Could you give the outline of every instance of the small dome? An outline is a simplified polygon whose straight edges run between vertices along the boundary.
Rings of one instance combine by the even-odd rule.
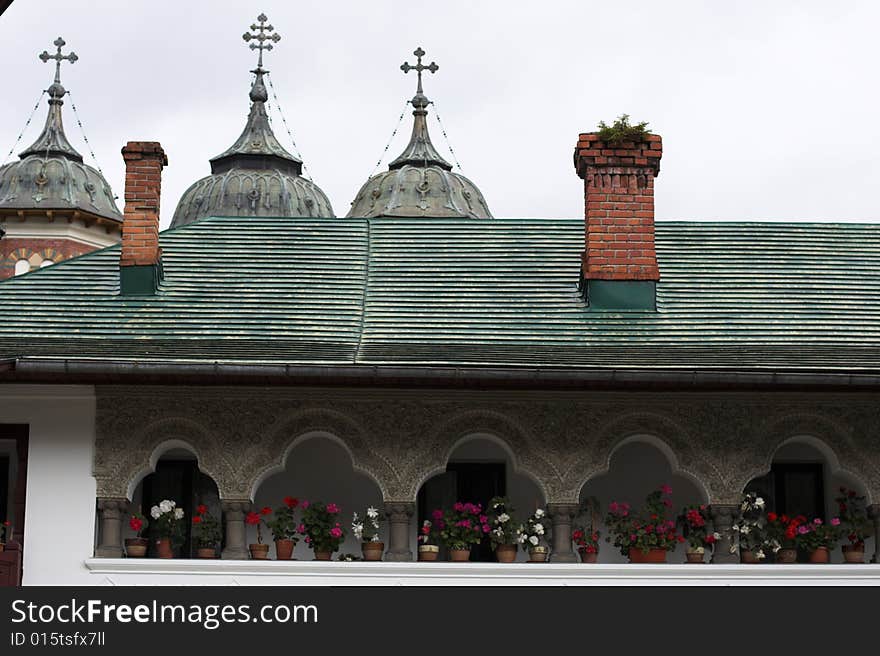
[[[59,74],[56,68],[56,80],[49,88],[49,110],[44,128],[34,143],[20,154],[20,160],[0,167],[0,209],[80,210],[93,215],[121,222],[123,218],[116,205],[111,188],[99,171],[83,162],[83,158],[68,141],[64,132],[61,109],[66,91],[58,79]]]
[[[421,75],[424,70],[435,72],[439,67],[433,62],[427,66],[422,65],[421,58],[425,53],[419,48],[413,53],[419,58],[416,67],[406,63],[400,68],[406,72],[415,69],[418,73],[418,85],[416,94],[412,100],[414,121],[411,138],[405,149],[389,166],[389,170],[371,177],[360,189],[347,216],[359,218],[390,217],[423,217],[488,219],[492,217],[483,195],[474,183],[464,176],[452,171],[453,166],[441,157],[431,142],[426,119],[429,100],[423,93]]]
[[[268,216],[333,218],[334,214],[328,198],[318,186],[302,176],[302,161],[285,150],[277,140],[270,125],[265,105],[268,96],[263,79],[267,71],[259,67],[253,71],[257,75],[250,91],[251,107],[246,125],[241,135],[231,147],[210,161],[212,174],[197,181],[181,197],[171,223],[172,228],[183,226],[203,217],[216,216],[251,217]]]

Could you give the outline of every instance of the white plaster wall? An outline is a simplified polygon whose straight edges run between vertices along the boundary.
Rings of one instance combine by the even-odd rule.
[[[25,535],[23,584],[28,585],[81,585],[98,583],[85,567],[84,561],[93,556],[94,548],[96,513],[95,481],[92,475],[92,467],[95,436],[95,401],[94,388],[89,386],[15,385],[0,385],[0,423],[29,424],[29,445],[25,521]]]
[[[350,456],[344,447],[327,437],[315,436],[300,442],[289,453],[284,471],[267,478],[258,488],[254,499],[257,509],[267,505],[273,509],[280,507],[285,496],[337,504],[341,509],[338,520],[346,532],[346,540],[332,557],[336,558],[341,553],[361,554],[360,543],[351,536],[352,512],[357,511],[361,517],[369,505],[382,509],[382,496],[379,487],[368,477],[354,470]],[[294,551],[294,559],[311,560],[314,552],[301,540]],[[271,545],[269,557],[274,558],[275,554],[270,532],[263,526],[263,541]],[[248,527],[249,543],[256,542],[256,528]],[[387,548],[387,523],[382,528],[382,536]],[[297,510],[296,518],[301,518],[301,511]]]

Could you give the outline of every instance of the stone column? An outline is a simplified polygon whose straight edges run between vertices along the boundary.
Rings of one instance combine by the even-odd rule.
[[[413,553],[410,547],[411,519],[415,512],[415,504],[411,502],[385,502],[384,507],[385,514],[389,521],[389,542],[385,557],[386,561],[401,562],[413,561]]]
[[[225,545],[221,554],[222,559],[248,559],[249,553],[246,542],[246,531],[244,521],[245,514],[251,506],[251,501],[221,501],[221,507],[224,513],[225,525]]]
[[[740,506],[735,504],[712,504],[709,508],[713,523],[713,530],[720,534],[721,538],[716,542],[711,560],[712,564],[730,564],[739,562],[739,556],[738,549],[731,553],[733,533],[732,526],[740,511]]]
[[[121,558],[123,554],[122,531],[122,520],[128,509],[129,501],[124,498],[98,498],[99,523],[100,527],[99,542],[94,555],[99,558]]]
[[[870,563],[880,563],[880,504],[874,504],[868,505],[867,510],[869,518],[873,521],[874,533],[874,554],[871,559]]]
[[[578,556],[573,552],[571,539],[572,529],[572,521],[578,512],[577,504],[549,503],[547,507],[548,514],[552,522],[552,549],[549,561],[554,562],[570,563],[578,561]]]

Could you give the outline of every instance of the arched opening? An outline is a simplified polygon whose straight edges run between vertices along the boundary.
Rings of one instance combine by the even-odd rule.
[[[841,468],[833,450],[821,440],[811,436],[797,436],[785,441],[774,451],[768,473],[751,480],[743,490],[763,497],[766,511],[790,516],[803,515],[809,520],[818,518],[826,523],[839,515],[838,505],[835,499],[841,495],[841,489],[852,492],[858,496],[866,496],[866,488],[859,479]],[[843,562],[842,551],[834,548],[831,552],[832,562]],[[866,553],[873,553],[873,537],[865,541]],[[845,535],[842,543],[848,544]]]
[[[26,259],[20,259],[15,262],[14,269],[14,275],[17,276],[29,272],[31,268],[30,262]]]
[[[52,265],[56,262],[50,259],[45,259],[39,264],[40,268],[44,268]]]
[[[184,512],[182,541],[176,546],[175,556],[187,558],[194,556],[196,547],[195,534],[192,520],[198,506],[205,505],[209,514],[220,522],[221,529],[220,533],[222,542],[223,530],[223,521],[221,503],[217,486],[211,477],[202,472],[199,468],[197,456],[187,448],[180,446],[173,446],[160,454],[154,460],[154,471],[146,475],[133,489],[131,499],[131,508],[141,513],[148,521],[152,521],[150,514],[151,508],[166,499],[171,500]],[[123,537],[135,537],[134,531],[130,527],[127,517],[123,523]],[[219,557],[221,544],[217,542],[216,549]],[[150,549],[154,548],[151,542]]]
[[[545,495],[535,480],[524,473],[517,471],[517,464],[512,453],[505,443],[490,435],[472,435],[464,438],[454,447],[448,458],[445,471],[429,478],[420,487],[417,499],[417,516],[411,541],[415,545],[417,530],[435,509],[450,509],[456,501],[478,503],[485,509],[493,496],[507,496],[515,510],[514,518],[522,522],[538,508],[545,508]],[[488,537],[472,549],[470,561],[483,562],[496,561]],[[521,549],[516,559],[527,560],[527,556]],[[441,560],[446,554],[441,551]]]
[[[644,507],[645,498],[662,485],[669,485],[673,493],[668,497],[671,503],[667,517],[674,520],[684,505],[708,503],[708,497],[703,487],[689,475],[680,471],[674,454],[665,443],[649,436],[631,438],[624,441],[612,452],[607,471],[586,481],[581,490],[579,498],[582,507],[588,499],[595,498],[598,503],[599,513],[598,527],[600,535],[598,563],[627,563],[627,557],[619,552],[611,543],[607,542],[608,534],[603,520],[612,502],[628,503],[635,512]],[[681,545],[667,555],[667,562],[678,563],[685,561],[686,545]],[[589,518],[581,516],[575,523],[582,522]]]
[[[352,515],[355,511],[362,519],[367,508],[373,506],[382,511],[382,494],[378,485],[367,475],[354,469],[351,455],[343,443],[330,434],[314,433],[297,438],[287,453],[283,470],[270,473],[258,483],[254,493],[254,504],[257,509],[268,507],[274,512],[266,517],[271,521],[275,510],[282,506],[285,497],[295,497],[301,506],[302,501],[332,503],[339,507],[338,520],[346,535],[334,559],[345,553],[361,557],[361,545],[352,533]],[[293,557],[300,560],[313,560],[314,554],[310,547],[301,539],[294,549]],[[263,542],[270,545],[269,558],[276,557],[271,532],[262,525]],[[257,529],[248,525],[248,543],[257,543]],[[382,525],[380,535],[388,548],[387,525]],[[298,523],[303,511],[298,506],[294,515]]]

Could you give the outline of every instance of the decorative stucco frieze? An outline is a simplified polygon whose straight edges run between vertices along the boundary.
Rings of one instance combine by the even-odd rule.
[[[355,470],[375,480],[386,502],[412,503],[425,480],[442,471],[455,447],[478,435],[500,444],[510,454],[514,469],[534,480],[548,503],[576,504],[584,483],[608,471],[617,448],[632,441],[649,442],[665,453],[674,472],[692,480],[712,504],[736,504],[747,481],[766,472],[777,448],[793,437],[811,443],[824,453],[834,471],[840,471],[864,485],[871,501],[880,498],[880,450],[877,438],[880,422],[880,396],[867,394],[579,392],[533,392],[225,387],[158,387],[99,386],[94,470],[99,497],[128,498],[139,480],[152,471],[159,456],[170,448],[185,447],[197,456],[200,469],[216,482],[222,500],[250,500],[263,480],[282,469],[297,444],[312,437],[330,438],[345,448]]]

